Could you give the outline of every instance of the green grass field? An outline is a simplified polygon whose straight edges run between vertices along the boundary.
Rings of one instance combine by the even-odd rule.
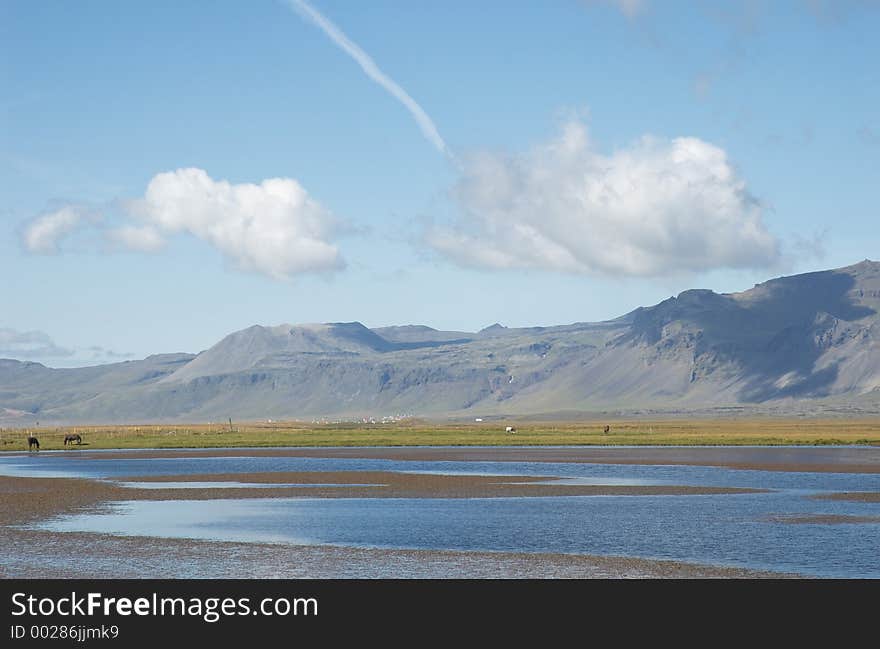
[[[187,448],[303,446],[548,445],[880,445],[880,419],[835,420],[766,418],[700,420],[674,419],[647,421],[558,422],[522,423],[515,421],[458,424],[412,421],[389,424],[338,424],[318,425],[295,422],[223,424],[116,426],[86,426],[32,429],[43,450],[64,449],[64,435],[76,433],[82,436],[83,444],[71,449]],[[19,451],[27,448],[25,429],[0,430],[0,451]],[[516,433],[505,433],[507,425],[516,426]],[[608,434],[602,432],[606,423],[612,428]]]

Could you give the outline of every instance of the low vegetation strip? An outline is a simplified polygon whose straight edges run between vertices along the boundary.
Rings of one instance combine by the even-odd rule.
[[[0,430],[0,451],[28,450],[28,434],[37,437],[41,450],[74,450],[160,448],[406,446],[533,446],[570,445],[574,446],[615,445],[703,446],[720,445],[880,445],[880,419],[731,419],[709,420],[674,419],[651,421],[536,422],[498,421],[479,423],[435,423],[423,421],[409,421],[379,424],[313,424],[297,422],[198,424],[107,425]],[[79,436],[78,442],[64,442],[70,436]]]

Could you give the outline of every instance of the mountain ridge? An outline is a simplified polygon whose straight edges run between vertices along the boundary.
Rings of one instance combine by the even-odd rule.
[[[267,326],[255,325],[232,333],[198,354],[156,354],[140,360],[83,368],[52,369],[37,363],[0,359],[0,421],[7,423],[36,419],[59,422],[127,422],[131,421],[290,418],[393,414],[442,417],[525,415],[558,412],[628,412],[647,409],[658,412],[737,411],[797,412],[840,408],[880,413],[880,263],[866,260],[847,267],[775,278],[743,291],[725,294],[706,289],[689,289],[652,306],[640,307],[614,320],[543,327],[507,328],[497,322],[477,332],[440,331],[424,325],[403,325],[371,329],[358,322]]]

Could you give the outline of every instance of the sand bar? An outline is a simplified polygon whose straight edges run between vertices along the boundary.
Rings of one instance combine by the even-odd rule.
[[[786,514],[767,517],[766,522],[773,522],[791,524],[874,524],[880,523],[880,516],[861,516],[838,514]]]
[[[857,502],[880,503],[880,492],[840,492],[838,493],[822,494],[813,496],[814,499],[821,500],[839,500]]]
[[[165,476],[121,477],[120,482],[176,483],[185,482],[237,482],[265,484],[265,489],[251,487],[246,490],[216,486],[212,488],[186,490],[194,498],[217,498],[219,493],[234,491],[233,497],[285,497],[298,496],[340,498],[473,498],[607,495],[710,495],[766,492],[760,489],[677,485],[583,485],[553,484],[554,476],[504,476],[423,474],[376,471],[331,471],[327,472],[283,472],[208,474],[192,474]],[[135,498],[159,499],[163,493],[172,492],[171,497],[178,497],[173,488],[159,491],[152,489],[132,489]],[[281,486],[286,484],[314,485],[305,490]]]

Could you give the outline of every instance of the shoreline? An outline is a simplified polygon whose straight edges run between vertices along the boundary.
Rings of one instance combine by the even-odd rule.
[[[96,459],[133,459],[207,457],[289,457],[398,460],[403,461],[462,461],[618,464],[711,466],[745,470],[814,472],[880,473],[880,447],[868,446],[639,446],[633,447],[543,446],[348,446],[343,447],[204,448],[192,449],[110,449],[93,452],[86,450],[70,451],[84,457]]]

